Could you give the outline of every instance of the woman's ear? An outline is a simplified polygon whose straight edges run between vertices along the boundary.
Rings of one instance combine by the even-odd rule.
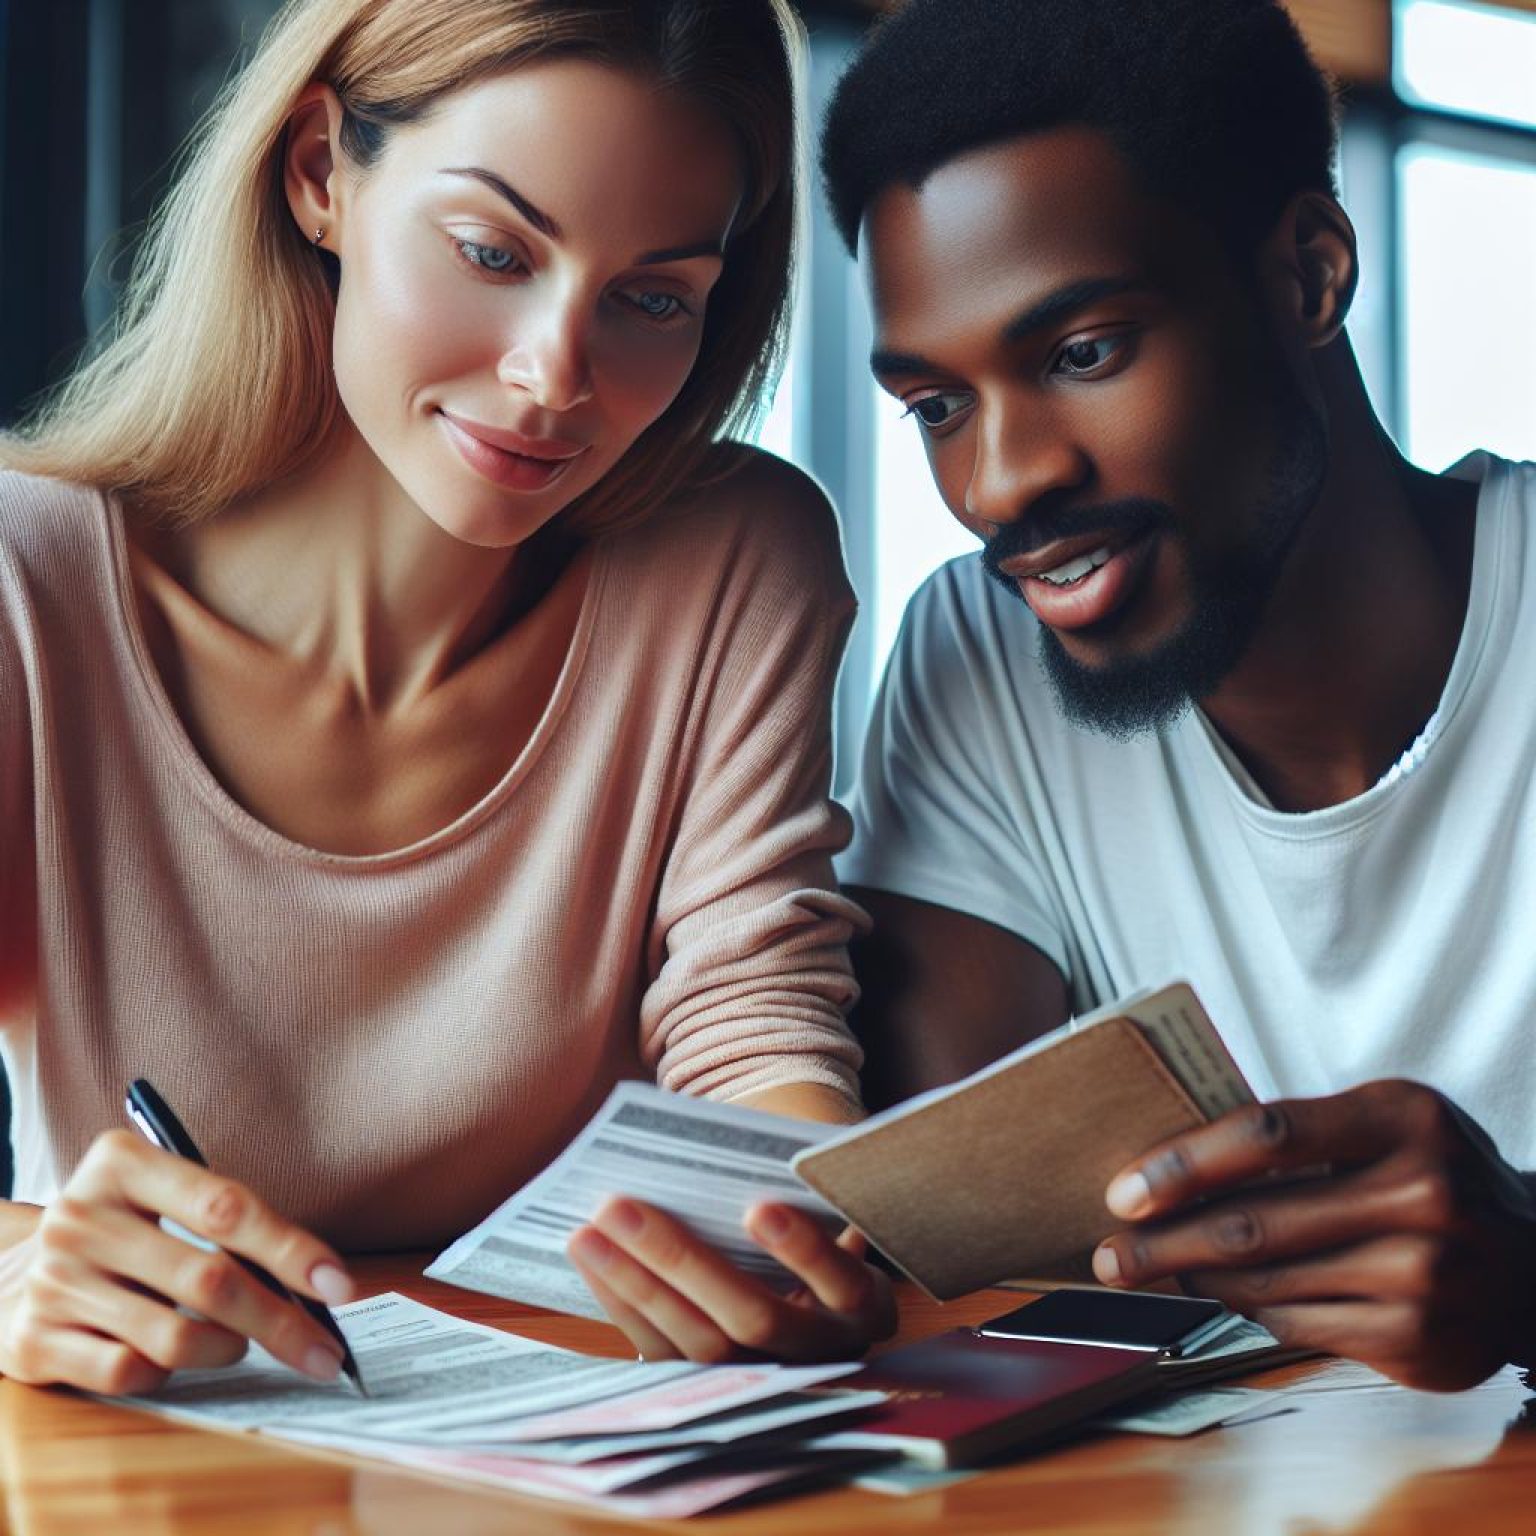
[[[1350,219],[1334,198],[1321,192],[1307,191],[1295,195],[1265,242],[1264,261],[1272,302],[1307,348],[1328,346],[1342,330],[1358,284],[1357,240]]]
[[[306,240],[339,255],[341,249],[342,201],[338,165],[342,108],[338,96],[329,85],[315,83],[308,86],[298,100],[287,124],[283,166],[285,191],[293,217]]]

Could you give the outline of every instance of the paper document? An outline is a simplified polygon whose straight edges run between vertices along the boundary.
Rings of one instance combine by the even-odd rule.
[[[1188,1392],[1100,1418],[1095,1422],[1102,1428],[1172,1437],[1184,1437],[1218,1425],[1236,1424],[1287,1410],[1292,1405],[1281,1402],[1282,1392],[1229,1387]]]
[[[641,1363],[588,1357],[454,1317],[390,1292],[334,1311],[369,1386],[370,1397],[360,1398],[344,1384],[320,1384],[304,1378],[254,1345],[244,1360],[229,1368],[180,1371],[155,1393],[127,1400],[155,1412],[238,1429],[296,1425],[380,1434],[440,1431],[467,1423],[482,1427],[578,1405],[698,1371],[686,1362]]]
[[[854,1464],[806,1449],[803,1441],[829,1421],[883,1400],[880,1394],[813,1394],[809,1389],[860,1369],[856,1362],[787,1367],[761,1362],[712,1367],[682,1362],[649,1363],[593,1358],[451,1316],[390,1293],[335,1310],[335,1316],[371,1388],[366,1400],[343,1385],[310,1383],[255,1346],[245,1360],[227,1369],[180,1372],[156,1393],[120,1400],[149,1411],[208,1426],[261,1432],[283,1440],[357,1454],[480,1482],[652,1516],[685,1515],[769,1488],[841,1471]]]
[[[745,1236],[741,1221],[749,1205],[764,1197],[796,1206],[840,1232],[843,1219],[791,1173],[790,1159],[842,1129],[667,1092],[647,1084],[624,1083],[617,1086],[594,1118],[553,1163],[432,1263],[424,1273],[433,1279],[559,1311],[598,1318],[606,1316],[564,1254],[566,1242],[610,1194],[626,1194],[655,1205],[682,1219],[736,1265],[781,1292],[800,1282]]]

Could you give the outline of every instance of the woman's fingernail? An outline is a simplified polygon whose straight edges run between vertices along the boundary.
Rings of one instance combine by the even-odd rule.
[[[615,1259],[616,1251],[611,1243],[598,1232],[589,1227],[578,1233],[572,1240],[578,1257],[593,1268],[604,1269],[610,1268]]]
[[[1122,1217],[1134,1219],[1146,1213],[1151,1207],[1151,1192],[1146,1178],[1139,1172],[1130,1172],[1116,1177],[1110,1184],[1106,1192],[1106,1204],[1113,1213]]]
[[[339,1356],[320,1346],[313,1346],[305,1354],[302,1368],[306,1374],[318,1381],[325,1382],[334,1381],[340,1373],[341,1363]]]
[[[315,1266],[309,1273],[309,1282],[316,1294],[329,1306],[341,1305],[353,1299],[354,1291],[352,1283],[344,1271],[334,1264],[323,1262]]]
[[[1109,1285],[1117,1283],[1121,1277],[1121,1269],[1116,1251],[1111,1247],[1106,1246],[1098,1249],[1093,1255],[1092,1266],[1095,1276],[1102,1284]]]
[[[604,1228],[625,1235],[638,1235],[644,1224],[644,1217],[638,1206],[628,1200],[613,1200],[600,1212],[599,1221]]]
[[[792,1225],[790,1218],[780,1207],[768,1206],[755,1213],[752,1223],[753,1231],[764,1238],[773,1241],[781,1240],[789,1235]]]

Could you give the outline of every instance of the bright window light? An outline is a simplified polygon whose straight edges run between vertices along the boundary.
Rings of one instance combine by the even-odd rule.
[[[757,445],[783,458],[791,460],[794,456],[794,409],[795,359],[793,355],[786,366],[777,386],[770,408],[761,421],[757,435]]]
[[[1455,3],[1451,0],[1398,0],[1395,11],[1397,90],[1405,100],[1430,107],[1536,127],[1536,16],[1472,3]]]
[[[1536,169],[1421,145],[1405,149],[1399,161],[1403,255],[1405,452],[1421,466],[1437,471],[1474,448],[1486,448],[1515,459],[1536,459],[1536,287]]]
[[[881,676],[909,598],[933,570],[954,556],[977,551],[981,544],[948,512],[934,485],[917,423],[904,417],[904,407],[883,392],[876,390],[875,591],[871,599],[875,677]]]

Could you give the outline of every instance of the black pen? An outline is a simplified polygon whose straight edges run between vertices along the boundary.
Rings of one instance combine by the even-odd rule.
[[[155,1145],[206,1168],[207,1162],[176,1115],[147,1080],[138,1077],[129,1084],[125,1096],[125,1107],[130,1120]],[[362,1394],[367,1395],[356,1361],[337,1322],[323,1303],[293,1292],[259,1264],[240,1254],[231,1252],[229,1256],[267,1289],[284,1300],[296,1303],[340,1345],[342,1352],[342,1369]]]

